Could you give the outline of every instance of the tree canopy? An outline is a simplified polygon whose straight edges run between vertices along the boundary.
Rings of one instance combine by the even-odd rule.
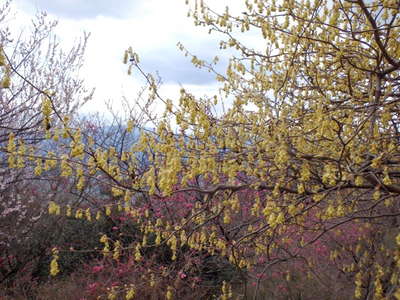
[[[206,62],[191,54],[180,44],[181,50],[191,57],[194,65],[214,73],[222,86],[218,94],[200,98],[182,88],[179,99],[166,99],[159,93],[157,80],[142,70],[138,55],[131,48],[126,51],[124,61],[144,76],[148,84],[146,103],[139,105],[141,114],[128,116],[124,134],[132,134],[132,127],[144,125],[139,141],[128,147],[103,147],[76,127],[67,123],[48,94],[43,106],[43,120],[60,117],[60,122],[48,130],[51,139],[62,130],[67,138],[59,141],[67,151],[57,160],[63,177],[75,177],[77,190],[84,190],[88,180],[108,185],[115,201],[103,209],[95,208],[104,216],[110,216],[113,209],[125,212],[134,219],[141,232],[140,238],[126,245],[103,235],[100,241],[104,245],[103,254],[118,260],[124,252],[140,264],[147,250],[153,247],[169,246],[171,264],[187,254],[187,249],[226,259],[238,272],[244,289],[235,288],[224,281],[218,293],[221,299],[259,297],[285,298],[285,293],[297,294],[287,287],[278,290],[264,282],[275,272],[279,272],[285,282],[300,282],[306,274],[322,287],[327,298],[335,294],[340,298],[375,299],[400,299],[399,275],[400,261],[399,207],[400,181],[399,124],[400,86],[400,1],[394,0],[297,0],[277,1],[245,0],[246,11],[235,16],[227,6],[225,12],[212,11],[203,1],[186,1],[196,25],[222,34],[221,49],[235,49],[225,73],[217,73],[212,62]],[[166,109],[162,118],[155,122],[149,109],[151,103],[163,103]],[[165,291],[167,300],[179,294],[179,286],[171,281]],[[246,34],[258,35],[258,44],[252,47],[246,44]],[[11,135],[7,150],[10,156],[17,155]],[[50,213],[57,213],[64,204],[51,202]],[[146,130],[145,118],[156,123],[156,131]],[[56,262],[62,254],[54,250],[53,273],[57,274]],[[123,286],[111,289],[110,299],[115,299]],[[151,271],[149,287],[154,287],[154,276],[164,276]],[[133,295],[133,287],[127,290],[126,299]],[[255,283],[250,293],[249,282]]]

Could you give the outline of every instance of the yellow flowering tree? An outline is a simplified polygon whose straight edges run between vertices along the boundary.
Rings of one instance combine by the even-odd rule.
[[[166,104],[165,117],[158,123],[156,135],[142,134],[142,150],[151,153],[150,167],[144,179],[150,195],[163,198],[182,192],[197,192],[200,196],[186,216],[178,220],[166,215],[168,227],[160,230],[171,232],[165,236],[174,254],[183,245],[222,255],[250,276],[256,272],[268,275],[279,263],[302,260],[310,280],[318,281],[328,295],[333,289],[348,297],[360,298],[372,293],[378,299],[395,295],[399,298],[399,247],[394,241],[398,235],[400,182],[398,170],[399,160],[400,32],[399,1],[301,0],[278,1],[244,0],[245,13],[234,14],[228,6],[224,12],[213,11],[202,1],[188,2],[195,24],[223,34],[227,38],[220,42],[221,48],[233,48],[237,54],[231,58],[225,73],[219,74],[211,64],[192,56],[192,61],[196,66],[214,72],[221,86],[219,95],[197,98],[183,88],[177,101],[165,100],[159,94],[151,76],[146,76],[150,86],[150,97]],[[319,258],[326,256],[332,262],[332,277],[328,274]],[[141,71],[136,54],[131,49],[126,52],[132,65]],[[258,43],[250,47],[246,42],[246,34],[258,35]],[[261,280],[255,276],[255,293],[261,292]],[[343,280],[333,281],[333,277],[345,274]],[[172,129],[171,119],[178,125]],[[290,268],[286,266],[280,271],[287,272]],[[291,281],[287,273],[284,281]]]
[[[142,107],[140,118],[129,117],[123,130],[127,135],[140,120],[157,120],[155,132],[143,129],[138,143],[128,148],[103,147],[57,113],[51,97],[43,105],[42,114],[47,125],[48,114],[59,117],[59,127],[49,129],[49,139],[62,132],[65,154],[57,160],[62,177],[75,177],[77,190],[84,190],[88,179],[107,185],[115,201],[102,207],[100,216],[109,217],[118,212],[134,220],[141,232],[130,245],[101,236],[102,254],[117,261],[127,257],[141,265],[149,248],[168,246],[170,265],[189,253],[205,253],[210,257],[218,257],[235,266],[240,282],[221,281],[215,293],[223,299],[243,297],[283,299],[300,295],[313,299],[339,295],[344,299],[373,297],[377,299],[400,297],[398,273],[400,265],[399,224],[399,168],[400,34],[399,1],[351,0],[291,0],[285,1],[245,0],[243,13],[235,14],[228,6],[224,12],[213,11],[202,1],[187,2],[195,24],[220,33],[226,37],[219,46],[224,49],[231,48],[237,52],[230,60],[225,73],[218,73],[211,63],[192,56],[192,64],[215,73],[221,88],[218,94],[199,98],[182,88],[179,99],[169,100],[160,96],[157,79],[142,72],[138,55],[131,49],[126,50],[124,61],[129,64],[129,74],[134,68],[143,74],[148,84],[147,102]],[[179,296],[178,286],[193,275],[188,266],[179,280],[169,282],[164,292],[167,300]],[[173,272],[165,269],[157,272],[148,268],[142,286],[152,287]],[[122,294],[131,300],[139,287],[112,285],[108,296],[111,300]],[[149,107],[155,103],[163,103],[166,109],[161,119],[155,119]],[[256,36],[258,43],[250,46],[246,37],[250,34]],[[76,218],[87,217],[91,212],[77,209]],[[49,212],[57,214],[62,208],[52,202]],[[8,143],[9,151],[16,149],[12,135]],[[185,54],[192,55],[180,45]],[[138,159],[139,152],[145,161]]]

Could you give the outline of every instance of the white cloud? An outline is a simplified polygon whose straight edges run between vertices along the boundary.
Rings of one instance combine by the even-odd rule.
[[[134,5],[135,1],[127,0],[118,0],[111,2],[108,0],[35,0],[16,0],[18,4],[26,10],[44,10],[61,18],[80,19],[95,17],[99,15],[110,16],[119,18],[130,17],[131,13],[135,6]]]
[[[14,0],[19,10],[26,14],[33,16],[36,8],[50,12],[50,16],[59,19],[57,30],[61,42],[67,49],[85,31],[91,33],[86,55],[85,65],[81,74],[85,79],[89,87],[96,87],[95,100],[84,107],[85,111],[104,110],[103,102],[107,99],[113,99],[116,108],[123,95],[131,95],[135,96],[143,80],[135,73],[130,78],[127,74],[127,67],[122,64],[123,52],[130,46],[139,53],[144,67],[147,72],[158,72],[166,84],[163,90],[170,98],[179,94],[180,84],[192,90],[194,94],[201,95],[205,92],[214,94],[217,86],[214,81],[214,76],[203,70],[199,70],[192,66],[189,59],[184,57],[182,53],[176,47],[177,42],[181,42],[193,53],[202,58],[210,59],[217,54],[221,56],[218,43],[220,36],[209,35],[207,29],[202,27],[194,27],[192,19],[186,16],[188,9],[183,0],[135,0],[112,1],[98,0],[94,1],[86,0],[33,0]],[[236,14],[243,11],[242,1],[230,0],[213,1],[213,8],[223,11],[226,4],[230,5]],[[118,14],[115,10],[121,10],[124,14]],[[126,4],[135,2],[131,6]]]

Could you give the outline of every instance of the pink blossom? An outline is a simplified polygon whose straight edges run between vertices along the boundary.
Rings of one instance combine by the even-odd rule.
[[[90,292],[93,292],[99,285],[99,283],[95,282],[90,284],[89,284],[87,288]]]
[[[104,266],[100,265],[96,266],[95,265],[92,269],[93,274],[94,273],[97,273],[103,270],[104,268]]]

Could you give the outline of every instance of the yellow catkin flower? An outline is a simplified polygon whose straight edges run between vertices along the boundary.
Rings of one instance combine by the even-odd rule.
[[[49,117],[52,111],[52,105],[51,100],[47,97],[49,96],[44,96],[42,102],[42,107],[41,107],[43,115],[47,118]]]
[[[6,58],[4,54],[4,51],[1,47],[0,49],[0,67],[2,67],[6,65]]]
[[[60,206],[55,203],[56,202],[50,201],[49,204],[48,209],[48,213],[51,214],[59,215],[60,213]]]
[[[110,247],[108,242],[104,243],[104,246],[102,252],[104,256],[104,257],[108,257],[110,253]]]
[[[223,281],[223,283],[221,289],[222,293],[220,299],[223,300],[228,300],[232,298],[232,291],[230,285]]]
[[[59,268],[57,260],[54,258],[53,258],[50,264],[50,272],[51,276],[56,276],[59,272]]]
[[[147,244],[147,237],[148,236],[144,235],[142,241],[142,246],[146,246]]]
[[[125,298],[127,300],[135,299],[134,298],[136,293],[134,287],[131,287],[127,292]]]
[[[154,274],[152,274],[150,275],[150,279],[149,283],[150,287],[154,287],[156,282],[155,283],[155,278]]]
[[[273,211],[269,216],[267,221],[268,223],[271,227],[275,227],[277,223],[276,222],[276,215]]]
[[[3,78],[0,84],[0,87],[5,88],[10,88],[11,84],[11,80],[9,75],[7,73]]]
[[[76,188],[79,190],[83,190],[85,183],[85,179],[82,175],[81,178],[80,176],[76,185]]]
[[[156,226],[157,227],[161,227],[163,223],[162,224],[162,219],[158,218],[156,221],[155,227]]]
[[[157,232],[156,239],[155,238],[155,243],[156,245],[160,245],[161,241],[161,233],[159,232]]]
[[[50,274],[51,276],[55,276],[60,272],[58,262],[59,257],[58,254],[59,252],[57,248],[53,248],[52,250],[52,254],[53,256],[52,260],[50,264]]]
[[[132,132],[134,124],[135,123],[131,120],[128,120],[127,125],[127,129],[126,129],[128,133]]]
[[[141,261],[142,257],[140,250],[141,247],[138,243],[137,246],[136,246],[134,254],[135,260],[136,261],[138,262]]]
[[[40,158],[36,159],[36,166],[34,170],[34,174],[37,176],[40,176],[41,175],[43,170],[42,165],[42,160],[43,159]]]
[[[8,141],[7,150],[10,154],[11,153],[15,152],[16,148],[15,139],[15,134],[10,132]]]
[[[90,208],[87,208],[85,211],[85,216],[88,222],[89,221],[90,222],[92,220]]]
[[[17,164],[16,166],[16,160],[14,155],[9,155],[8,160],[7,159],[8,166],[10,169],[15,168],[16,168]]]
[[[126,203],[130,202],[131,198],[132,198],[132,193],[131,195],[130,191],[126,191],[124,197],[124,202]]]
[[[373,199],[376,201],[380,199],[380,194],[381,196],[380,192],[379,188],[378,190],[377,188],[373,194]]]
[[[283,212],[280,212],[277,217],[276,220],[276,224],[283,224],[285,219]]]
[[[104,243],[108,242],[108,238],[107,235],[103,235],[101,236],[99,241],[102,243]]]
[[[241,259],[243,260],[240,260],[239,264],[239,268],[244,268],[249,264],[245,261],[247,260]]]
[[[362,275],[360,272],[356,274],[355,279],[355,284],[356,286],[354,296],[357,299],[361,298],[362,294],[361,288],[362,284]]]
[[[82,209],[78,208],[75,214],[75,218],[77,219],[81,219],[83,218],[83,214]]]
[[[72,215],[72,210],[70,205],[67,205],[66,215],[67,217],[71,217]]]
[[[107,216],[110,216],[111,214],[111,208],[108,204],[106,207],[106,212],[105,212]]]
[[[129,156],[127,152],[123,151],[121,157],[121,161],[127,161],[129,157]]]
[[[113,259],[118,260],[120,256],[120,252],[122,248],[121,245],[120,241],[116,241],[114,244]]]
[[[299,183],[297,186],[297,190],[299,194],[303,194],[305,191],[304,185],[303,183]]]
[[[117,293],[114,286],[113,288],[112,286],[112,288],[108,294],[107,297],[108,300],[113,300],[117,299]]]
[[[229,212],[226,211],[224,215],[224,216],[223,220],[224,224],[230,224],[231,222],[231,218]]]
[[[364,181],[362,177],[360,176],[356,176],[355,183],[355,185],[359,186],[363,185]]]
[[[168,286],[166,294],[166,299],[168,300],[172,300],[173,298],[173,291],[172,287]]]
[[[71,167],[70,166],[67,161],[67,157],[64,155],[62,156],[61,165],[61,176],[63,177],[67,177],[72,176],[73,172]]]

